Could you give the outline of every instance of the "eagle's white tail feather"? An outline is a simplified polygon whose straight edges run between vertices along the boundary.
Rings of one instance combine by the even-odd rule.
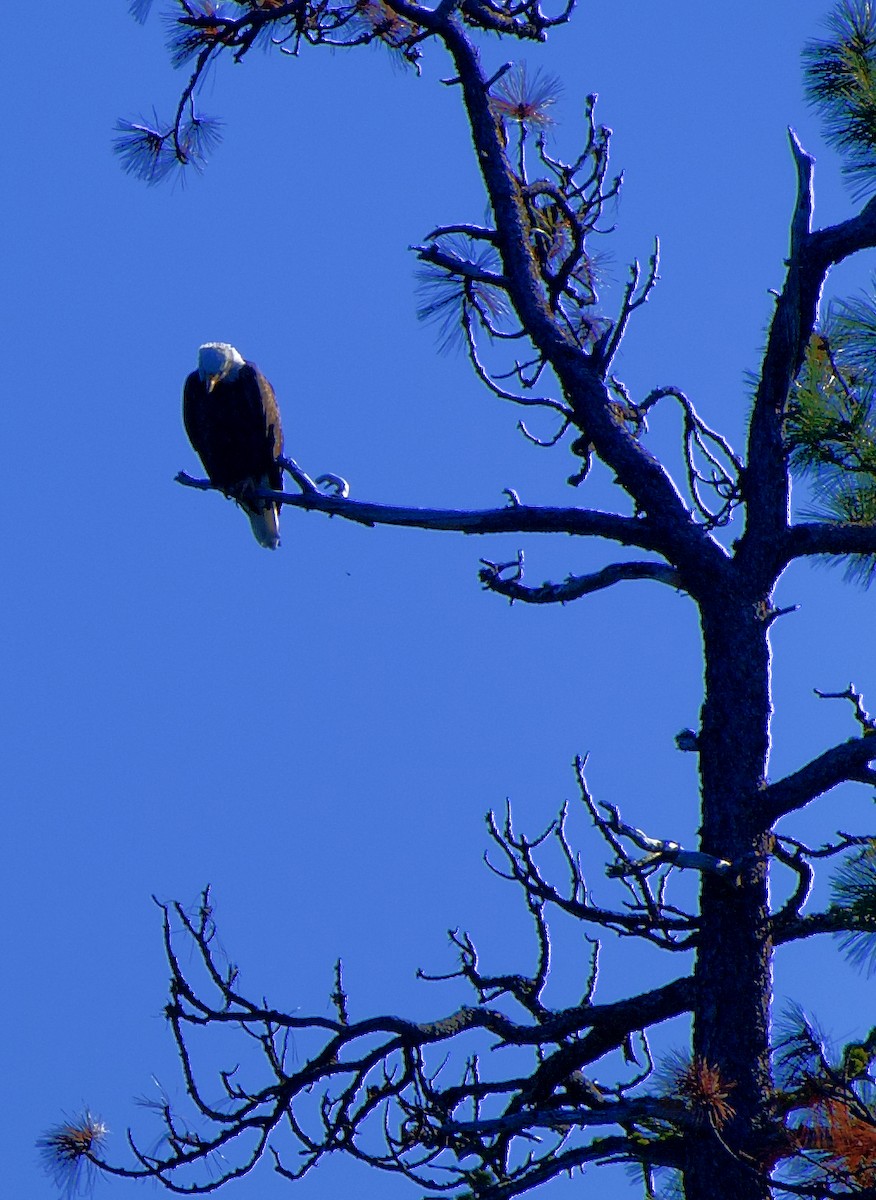
[[[254,536],[260,545],[266,548],[275,549],[280,545],[279,528],[279,515],[277,505],[270,504],[262,513],[246,513],[249,518]]]

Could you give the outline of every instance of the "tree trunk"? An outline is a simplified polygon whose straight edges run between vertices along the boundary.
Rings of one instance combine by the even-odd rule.
[[[704,1106],[701,1133],[693,1139],[685,1176],[686,1200],[714,1200],[719,1195],[741,1200],[765,1200],[770,1194],[759,1159],[766,1142],[771,1081],[769,1053],[769,1007],[771,991],[771,947],[769,934],[766,841],[759,799],[767,765],[771,708],[767,603],[744,590],[733,597],[723,588],[721,596],[700,606],[707,667],[700,742],[702,802],[701,849],[731,861],[740,868],[734,882],[704,874],[701,891],[701,926],[695,973],[696,994],[693,1039],[695,1062],[717,1070],[735,1115],[724,1125]]]

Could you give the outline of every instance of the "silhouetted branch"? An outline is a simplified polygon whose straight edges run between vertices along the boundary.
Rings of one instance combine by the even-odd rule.
[[[876,785],[876,771],[868,765],[876,759],[876,737],[869,735],[851,739],[824,752],[798,771],[766,787],[759,798],[765,818],[771,825],[782,816],[801,808],[817,797],[844,782],[857,782]]]
[[[530,900],[528,906],[535,922],[539,948],[536,971],[532,976],[514,975],[487,975],[481,972],[474,942],[469,934],[450,931],[450,941],[459,953],[460,967],[452,972],[439,974],[418,970],[417,977],[427,981],[443,981],[459,978],[469,983],[478,994],[480,1003],[492,1003],[504,995],[510,995],[528,1012],[538,1019],[544,1019],[549,1011],[539,999],[547,981],[550,964],[550,938],[542,906]]]
[[[570,426],[570,422],[567,418],[561,425],[557,433],[550,438],[544,440],[540,439],[530,432],[522,420],[518,421],[517,427],[523,434],[525,438],[533,444],[542,448],[551,448],[557,444],[568,430]]]
[[[681,1101],[675,1098],[643,1097],[610,1101],[606,1100],[596,1108],[566,1107],[553,1110],[544,1108],[536,1112],[522,1112],[478,1122],[452,1122],[446,1128],[448,1132],[475,1132],[485,1134],[543,1128],[550,1129],[608,1124],[626,1125],[654,1120],[666,1122],[683,1127],[692,1124],[692,1118]]]
[[[780,862],[796,873],[798,880],[794,891],[784,906],[772,919],[772,925],[774,936],[782,927],[786,927],[796,919],[810,896],[814,878],[814,871],[803,848],[798,844],[792,845],[789,851],[783,844],[784,839],[775,838],[773,845],[773,856]]]
[[[562,532],[575,536],[598,537],[639,548],[659,551],[661,538],[649,521],[589,509],[540,507],[517,505],[488,510],[428,509],[376,504],[308,490],[299,495],[258,489],[253,494],[286,506],[319,512],[369,526],[384,525],[416,527],[424,529],[461,532],[466,534]],[[209,491],[221,491],[207,480],[196,479],[181,471],[175,478],[183,486]]]
[[[802,522],[792,525],[787,534],[779,543],[779,548],[784,551],[781,561],[788,562],[799,557],[818,555],[839,556],[851,554],[863,555],[876,553],[876,526],[832,523],[833,522]]]
[[[485,855],[485,861],[494,873],[521,886],[532,904],[553,906],[572,917],[623,936],[634,936],[671,950],[689,949],[696,926],[696,920],[665,902],[666,875],[656,879],[656,893],[648,878],[655,866],[641,866],[628,857],[614,834],[614,824],[601,816],[589,794],[583,774],[584,762],[578,758],[576,768],[583,802],[596,827],[610,844],[616,862],[605,871],[629,891],[631,902],[621,909],[610,909],[593,904],[578,855],[572,851],[566,828],[568,810],[564,805],[559,817],[533,840],[515,831],[509,804],[501,829],[492,812],[487,817],[489,835],[505,859],[505,868],[498,867]],[[536,862],[536,852],[549,840],[557,847],[568,874],[568,885],[562,890],[549,880]],[[661,865],[667,871],[671,865],[665,860]]]
[[[742,502],[741,483],[744,469],[743,464],[725,438],[707,426],[699,416],[689,398],[678,387],[664,386],[652,390],[640,404],[630,406],[644,417],[662,398],[671,397],[677,401],[683,411],[683,428],[684,454],[689,494],[694,505],[708,528],[721,527],[729,522],[735,509]],[[703,498],[703,490],[707,487],[713,494],[713,502],[709,505]],[[721,502],[714,508],[714,496]]]
[[[479,579],[486,589],[522,602],[534,604],[567,603],[586,595],[610,587],[619,582],[637,580],[650,580],[662,583],[681,591],[683,587],[679,573],[668,564],[644,562],[627,562],[612,564],[595,573],[583,576],[571,576],[557,584],[547,582],[537,587],[526,586],[520,582],[523,554],[517,564],[499,564],[483,559]],[[517,567],[517,574],[510,578],[503,574],[511,566]]]
[[[818,689],[814,689],[816,695],[823,699],[847,699],[853,704],[855,719],[860,726],[864,736],[876,734],[876,720],[868,713],[863,704],[863,696],[855,688],[851,682],[844,691],[834,693],[821,691]]]
[[[431,1188],[439,1184],[448,1150],[458,1159],[474,1155],[492,1167],[510,1188],[539,1168],[549,1175],[571,1131],[659,1118],[685,1124],[685,1115],[660,1098],[625,1099],[626,1092],[644,1082],[653,1067],[645,1044],[646,1064],[633,1079],[606,1090],[590,1084],[580,1070],[614,1048],[628,1046],[637,1032],[689,1009],[692,998],[690,980],[680,980],[622,1001],[551,1010],[540,999],[549,971],[549,939],[541,905],[527,898],[540,943],[533,977],[484,975],[468,935],[453,935],[461,957],[460,976],[478,993],[478,1007],[462,1007],[436,1021],[416,1022],[386,1015],[352,1023],[338,963],[331,998],[337,1017],[282,1012],[242,994],[237,968],[225,961],[217,940],[209,889],[191,915],[179,904],[161,905],[171,992],[165,1012],[175,1039],[189,1097],[203,1121],[196,1127],[177,1116],[166,1099],[153,1107],[165,1130],[156,1150],[146,1153],[132,1137],[133,1166],[101,1159],[96,1138],[84,1150],[109,1175],[153,1178],[173,1192],[201,1194],[248,1173],[284,1128],[301,1150],[299,1166],[286,1166],[277,1145],[269,1147],[278,1171],[290,1178],[300,1178],[326,1154],[342,1148],[369,1164],[399,1171]],[[437,1077],[449,1068],[429,1066],[429,1048],[480,1031],[492,1035],[493,1045],[532,1049],[531,1074],[484,1076],[470,1057],[458,1082],[439,1084]],[[261,1051],[263,1080],[253,1087],[238,1068],[217,1071],[224,1101],[209,1103],[196,1069],[191,1038],[216,1025],[243,1035],[246,1043]],[[489,1005],[506,994],[519,1002],[531,1019],[522,1023]],[[532,1151],[529,1129],[555,1129],[559,1139]],[[530,1108],[532,1087],[546,1095],[561,1091],[543,1114]],[[628,1140],[632,1160],[648,1159],[647,1141]],[[527,1148],[526,1169],[512,1148],[518,1136]],[[454,1167],[450,1177],[462,1184],[470,1168]],[[587,1162],[593,1143],[576,1150]],[[381,1129],[385,1148],[377,1149],[373,1139]],[[624,1139],[616,1140],[613,1152],[623,1156]],[[252,1063],[245,1064],[245,1075],[252,1079]]]
[[[630,268],[629,279],[624,291],[619,315],[615,322],[603,352],[598,355],[600,370],[607,372],[625,334],[632,313],[646,303],[658,280],[660,246],[659,239],[655,239],[654,249],[649,259],[648,271],[640,287],[640,267],[637,260]]]
[[[494,244],[498,241],[498,235],[495,229],[463,223],[455,224],[437,227],[426,235],[426,241],[431,243],[449,235],[459,234],[469,238],[487,241]],[[418,252],[420,247],[415,246],[410,248]]]
[[[808,264],[810,271],[823,277],[830,267],[859,252],[876,246],[876,196],[864,206],[858,215],[835,226],[829,227],[812,234],[807,250]]]
[[[441,268],[450,275],[457,276],[501,290],[507,290],[509,280],[504,276],[485,269],[477,264],[449,251],[438,244],[413,246],[413,249],[421,260]]]
[[[814,162],[802,149],[793,132],[789,130],[789,139],[797,176],[797,192],[791,224],[791,246],[785,283],[772,320],[749,428],[748,461],[745,480],[745,492],[748,505],[748,524],[745,537],[755,543],[754,554],[767,553],[770,545],[783,536],[787,525],[788,491],[788,474],[783,435],[784,410],[790,387],[800,368],[806,344],[814,326],[824,270],[813,270],[808,255],[812,207],[812,177]]]
[[[670,866],[715,874],[729,879],[733,872],[733,863],[699,851],[686,850],[674,841],[651,838],[639,829],[629,825],[621,820],[618,809],[614,805],[599,804],[608,815],[606,825],[612,832],[631,841],[640,848],[647,851],[646,856],[633,862],[625,860],[609,868],[608,874],[618,877],[641,872],[651,873],[663,866]]]
[[[839,907],[832,907],[823,912],[801,915],[776,916],[773,932],[776,945],[782,945],[824,934],[836,934],[865,932],[876,935],[876,920],[868,920]]]
[[[476,375],[486,387],[501,399],[525,406],[543,407],[559,412],[567,423],[572,420],[573,414],[565,404],[547,397],[526,396],[510,392],[500,386],[483,365],[479,357],[471,322],[470,307],[476,307],[464,301],[461,306],[460,321],[464,334],[468,356]]]

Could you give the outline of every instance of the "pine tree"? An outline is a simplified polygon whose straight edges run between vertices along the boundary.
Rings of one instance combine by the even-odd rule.
[[[433,46],[447,52],[491,210],[484,223],[453,222],[430,232],[419,247],[422,317],[437,323],[442,341],[460,338],[480,383],[505,401],[549,412],[573,455],[576,504],[552,509],[519,502],[488,511],[428,510],[378,505],[323,489],[292,461],[282,504],[360,522],[469,532],[560,533],[612,542],[635,551],[593,573],[532,587],[522,563],[481,562],[482,586],[521,604],[567,603],[623,581],[654,580],[691,597],[700,619],[705,691],[700,728],[679,733],[678,749],[699,756],[700,844],[689,848],[634,827],[591,795],[583,760],[576,763],[579,802],[605,847],[620,901],[611,909],[594,903],[564,810],[538,838],[519,833],[510,817],[489,820],[499,871],[519,887],[533,923],[538,949],[532,975],[484,973],[473,941],[457,933],[458,977],[473,1001],[430,1023],[388,1014],[354,1022],[338,963],[330,1017],[285,1013],[247,995],[217,947],[210,894],[193,914],[180,904],[164,907],[164,938],[171,979],[167,1013],[198,1124],[159,1104],[164,1133],[158,1149],[126,1163],[107,1156],[104,1126],[89,1116],[58,1127],[40,1143],[58,1179],[88,1163],[116,1176],[151,1177],[171,1187],[213,1191],[266,1158],[280,1174],[296,1180],[329,1153],[346,1151],[376,1169],[398,1172],[435,1194],[493,1200],[522,1194],[567,1171],[621,1161],[639,1170],[647,1197],[674,1180],[689,1200],[876,1196],[876,1031],[834,1050],[801,1008],[771,1027],[771,963],[784,945],[831,932],[864,970],[872,968],[876,912],[876,842],[865,832],[813,847],[774,828],[843,782],[876,783],[876,727],[855,687],[824,697],[848,701],[859,732],[776,782],[765,777],[772,709],[769,630],[782,613],[773,600],[778,579],[792,561],[819,556],[846,563],[853,581],[870,584],[876,563],[876,294],[851,298],[819,314],[821,288],[831,267],[876,244],[876,11],[869,0],[846,0],[834,11],[828,34],[803,52],[808,93],[844,163],[860,212],[835,226],[813,230],[812,159],[791,134],[798,183],[787,264],[756,380],[744,454],[705,423],[681,388],[661,387],[636,397],[614,371],[617,354],[632,319],[657,284],[658,258],[632,270],[618,312],[600,308],[598,243],[605,210],[621,186],[609,170],[609,134],[586,99],[580,154],[570,162],[551,155],[545,137],[560,84],[519,64],[486,75],[477,49],[483,36],[537,43],[571,19],[571,9],[548,17],[537,0],[445,0],[433,9],[408,0],[178,1],[171,5],[171,58],[192,72],[171,122],[121,122],[116,145],[124,168],[152,183],[202,159],[216,143],[219,126],[199,113],[196,99],[207,68],[220,55],[242,60],[259,43],[297,52],[323,45],[381,45],[411,67]],[[555,1010],[543,999],[550,966],[550,921],[555,912],[576,918],[589,935],[634,937],[667,952],[694,949],[695,967],[663,986],[606,1003],[598,999],[596,949],[579,1004]],[[220,1073],[225,1103],[214,1107],[192,1064],[192,1038],[231,1026],[262,1056],[259,1084]],[[649,449],[648,416],[672,404],[682,413],[682,480]],[[647,1031],[685,1013],[692,1022],[689,1054],[655,1064]],[[608,467],[619,489],[617,512],[581,505],[594,459]],[[835,862],[832,901],[823,911],[804,913],[817,862]],[[768,880],[779,867],[793,873],[794,891],[778,911],[770,908]],[[682,908],[668,894],[682,871],[699,877],[699,903]],[[591,1071],[614,1053],[627,1067],[611,1087],[594,1083]],[[811,512],[789,518],[792,475],[809,491]],[[484,1045],[506,1048],[506,1056],[483,1061]],[[197,970],[178,947],[182,941],[197,950]],[[149,0],[134,0],[133,15],[146,19]]]

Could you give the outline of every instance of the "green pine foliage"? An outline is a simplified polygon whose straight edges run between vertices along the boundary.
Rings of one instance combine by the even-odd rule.
[[[835,305],[810,341],[803,365],[789,396],[785,435],[792,469],[811,484],[813,503],[807,517],[844,524],[876,524],[876,283],[873,294]],[[843,0],[827,20],[828,38],[810,43],[803,52],[807,99],[823,118],[826,138],[844,158],[844,172],[858,195],[876,190],[876,0]],[[868,586],[876,576],[876,556],[855,556],[845,560],[848,576]]]
[[[777,1038],[774,1064],[777,1083],[784,1089],[790,1092],[808,1086],[811,1080],[824,1078],[830,1072],[828,1040],[824,1032],[804,1011],[798,1003],[791,1003],[777,1022],[776,1031]]]
[[[834,907],[854,917],[859,927],[853,931],[841,935],[842,945],[852,962],[866,970],[869,975],[876,971],[876,841],[847,859],[837,871],[831,882],[832,901]]]
[[[822,329],[811,337],[800,372],[789,397],[785,433],[792,470],[811,484],[813,503],[807,517],[844,524],[876,524],[876,298],[864,297],[833,306]],[[855,556],[845,561],[848,576],[868,586],[876,576],[876,556]]]
[[[844,0],[826,22],[831,35],[828,39],[809,43],[804,52],[805,86],[808,101],[824,118],[826,139],[845,159],[844,172],[857,195],[864,195],[876,187],[876,7],[871,0]]]

